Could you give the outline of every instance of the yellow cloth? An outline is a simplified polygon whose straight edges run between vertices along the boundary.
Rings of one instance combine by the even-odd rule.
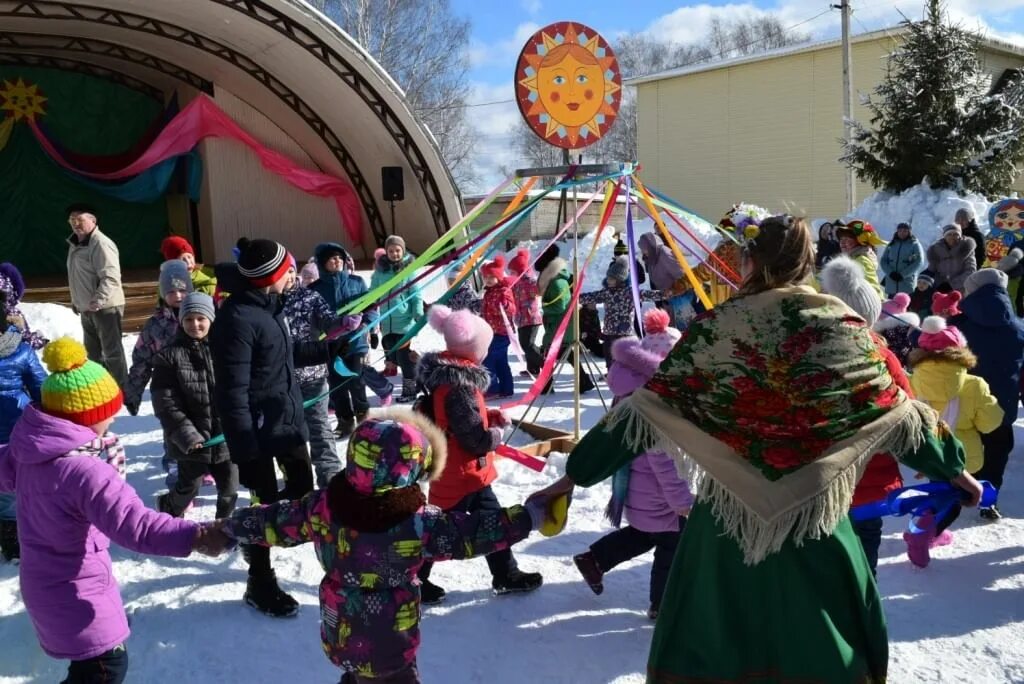
[[[959,409],[954,430],[955,436],[963,443],[966,454],[966,470],[971,473],[979,471],[984,462],[984,452],[980,434],[993,431],[1001,424],[1004,414],[984,379],[969,374],[963,365],[952,360],[936,359],[922,361],[915,366],[910,382],[917,398],[927,403],[941,415],[953,397],[959,397]]]

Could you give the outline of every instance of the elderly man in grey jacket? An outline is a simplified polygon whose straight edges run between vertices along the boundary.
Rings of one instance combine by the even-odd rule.
[[[102,364],[122,387],[127,377],[127,366],[122,343],[122,322],[125,300],[122,287],[119,254],[116,244],[99,230],[95,211],[86,205],[73,205],[69,210],[69,222],[72,232],[67,241],[69,245],[67,267],[72,307],[81,317],[85,345],[89,359]]]

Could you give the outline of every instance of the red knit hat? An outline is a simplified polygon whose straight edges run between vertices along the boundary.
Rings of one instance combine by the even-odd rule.
[[[182,254],[186,253],[195,255],[194,249],[187,239],[180,236],[167,236],[161,243],[160,250],[165,260],[172,260],[180,258]]]
[[[958,316],[961,312],[958,305],[963,296],[961,292],[957,291],[953,291],[948,293],[941,293],[937,292],[933,294],[932,303],[932,312],[937,315],[945,317]]]
[[[530,254],[528,250],[524,248],[518,250],[515,255],[508,264],[508,270],[515,274],[523,274],[529,269],[530,261]]]
[[[499,280],[503,279],[505,276],[505,257],[499,253],[492,261],[485,262],[481,269],[484,277],[493,277]]]

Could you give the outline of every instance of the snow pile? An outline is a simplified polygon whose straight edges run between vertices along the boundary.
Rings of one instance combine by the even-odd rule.
[[[870,222],[886,241],[891,239],[898,224],[902,222],[910,222],[914,234],[925,247],[940,239],[942,227],[952,223],[957,210],[961,208],[973,209],[979,228],[984,235],[988,230],[988,212],[991,204],[984,196],[973,194],[962,196],[950,189],[933,189],[926,182],[898,194],[880,191],[865,199],[846,219],[856,218]]]
[[[48,339],[53,340],[63,336],[69,336],[79,341],[83,341],[83,334],[79,316],[68,307],[57,304],[43,303],[22,303],[18,305],[22,311],[31,330],[39,332]]]

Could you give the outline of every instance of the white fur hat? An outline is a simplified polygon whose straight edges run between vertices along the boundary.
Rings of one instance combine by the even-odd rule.
[[[841,300],[863,318],[872,327],[881,315],[882,304],[881,299],[877,292],[866,279],[863,269],[857,262],[844,255],[840,255],[829,261],[822,270],[819,277],[823,291]]]

